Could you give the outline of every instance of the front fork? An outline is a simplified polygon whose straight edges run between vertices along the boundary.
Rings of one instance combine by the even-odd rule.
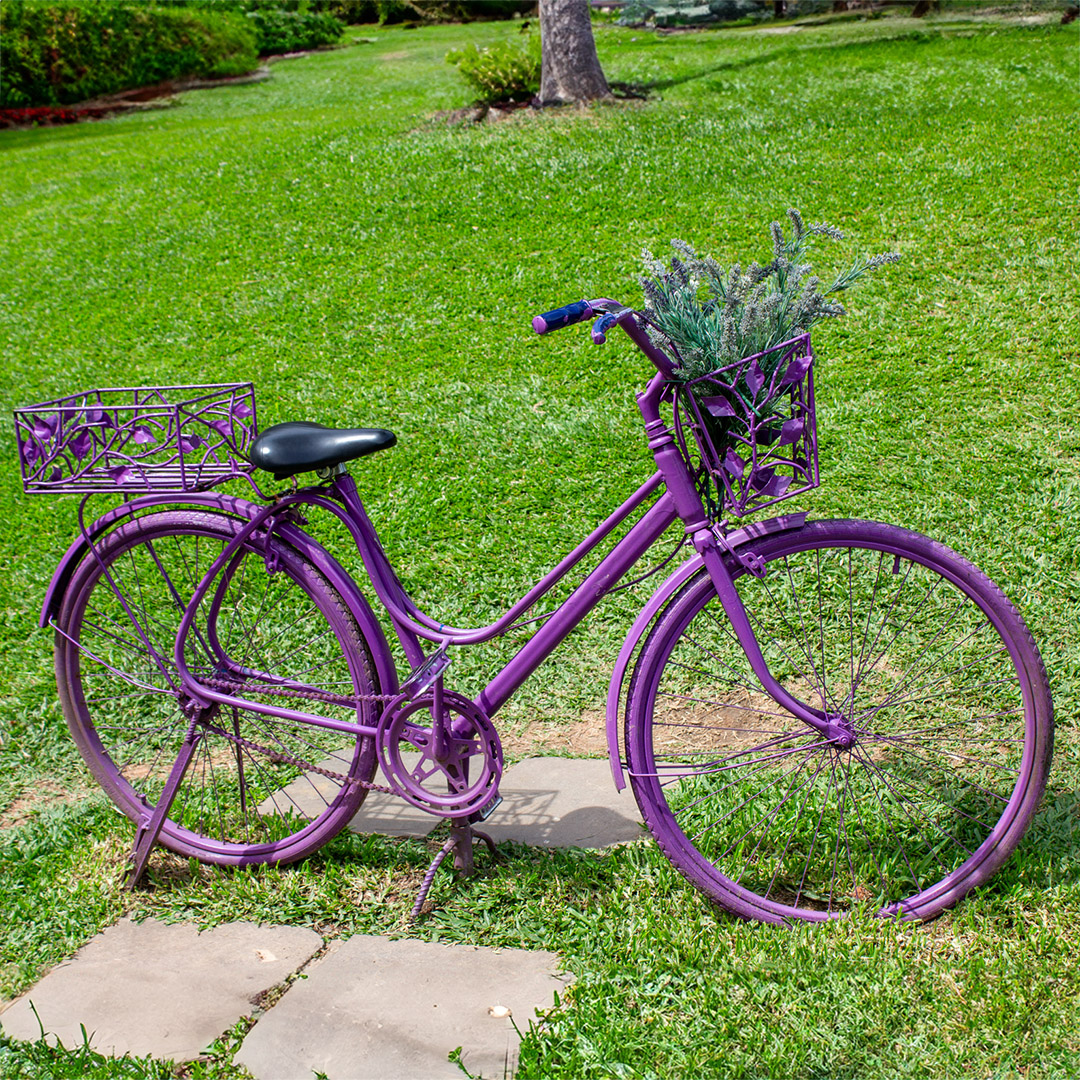
[[[722,539],[709,527],[695,532],[691,538],[694,547],[701,555],[727,617],[754,673],[768,694],[780,705],[840,749],[850,747],[855,741],[854,729],[846,717],[813,708],[793,697],[775,678],[769,670],[747,612],[724,560]],[[731,557],[743,562],[747,573],[762,578],[767,571],[764,564],[751,554],[743,554],[729,549]]]
[[[668,426],[659,416],[659,403],[664,391],[664,380],[658,375],[637,399],[645,422],[649,446],[689,538],[703,560],[728,619],[753,671],[768,694],[781,706],[837,747],[848,748],[856,741],[853,727],[845,716],[816,709],[794,698],[771,674],[744,606],[725,562],[725,553],[742,563],[747,573],[763,578],[767,568],[755,555],[728,548],[721,534],[710,524],[692,474],[677,445]]]

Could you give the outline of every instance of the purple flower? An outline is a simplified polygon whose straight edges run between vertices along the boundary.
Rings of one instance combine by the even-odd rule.
[[[792,418],[785,422],[781,430],[780,436],[779,445],[794,444],[802,435],[806,424],[802,418]]]
[[[33,434],[44,443],[49,442],[57,433],[60,427],[61,420],[59,414],[53,416],[44,418],[34,417]]]
[[[94,408],[86,410],[86,421],[88,425],[99,426],[105,429],[115,428],[115,425],[107,411],[99,408]]]
[[[783,376],[778,383],[778,388],[789,384],[793,384],[801,381],[809,369],[811,364],[811,358],[809,355],[795,356],[789,364]]]
[[[735,478],[742,478],[745,472],[746,463],[733,449],[729,449],[723,463],[726,470]]]
[[[783,494],[791,482],[789,477],[777,475],[774,468],[762,468],[755,471],[750,481],[750,488],[757,491],[760,495],[770,498],[776,498]]]
[[[701,403],[708,412],[714,417],[718,418],[725,417],[735,417],[737,415],[725,397],[721,396],[713,396],[701,399]]]

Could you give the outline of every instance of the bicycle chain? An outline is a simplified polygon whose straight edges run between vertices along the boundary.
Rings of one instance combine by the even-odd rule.
[[[290,688],[267,685],[257,685],[257,692],[273,696],[288,697],[305,700],[319,701],[344,707],[353,707],[362,702],[371,702],[386,703],[395,699],[397,695],[375,694],[361,695],[350,697],[312,689],[308,690],[295,690]],[[227,680],[208,678],[200,678],[200,683],[214,689],[230,692],[247,689],[246,684]]]
[[[275,763],[291,764],[299,768],[345,784],[390,795],[397,794],[389,787],[342,774],[319,766],[278,749],[263,746],[241,736],[207,724],[206,727],[232,743],[263,755]],[[259,688],[260,692],[279,696],[320,701],[352,707],[362,701],[385,702],[393,700],[395,695],[360,695],[354,698],[346,698],[318,690],[301,691],[283,687],[263,687]],[[203,678],[201,684],[230,693],[243,688],[243,684],[217,679]]]

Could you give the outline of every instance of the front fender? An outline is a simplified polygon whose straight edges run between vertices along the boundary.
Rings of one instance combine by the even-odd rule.
[[[116,508],[96,520],[72,543],[55,570],[44,600],[39,625],[45,629],[58,614],[64,594],[77,567],[90,551],[93,541],[142,510],[165,505],[218,511],[248,521],[266,508],[261,504],[216,492],[184,494],[179,500],[176,493],[163,493],[139,498]],[[369,644],[382,692],[395,695],[399,690],[398,674],[385,635],[368,602],[352,578],[328,551],[292,522],[282,521],[275,526],[275,534],[310,560],[341,595]]]
[[[627,669],[641,641],[658,614],[671,598],[704,564],[703,556],[696,554],[672,573],[656,591],[639,614],[626,637],[617,659],[610,681],[606,711],[606,726],[610,765],[617,790],[623,790],[626,785],[620,750],[619,731],[620,708]],[[796,513],[749,524],[727,535],[725,539],[733,549],[764,535],[801,528],[806,521],[807,513]]]

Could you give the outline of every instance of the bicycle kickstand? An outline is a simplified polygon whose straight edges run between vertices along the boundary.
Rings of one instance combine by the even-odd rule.
[[[485,833],[473,829],[471,823],[467,820],[463,822],[452,821],[450,827],[450,838],[444,843],[427,870],[408,921],[410,925],[414,925],[420,915],[439,867],[450,853],[454,854],[454,868],[460,876],[467,877],[475,873],[475,865],[473,853],[473,843],[477,840],[484,842],[492,856],[497,858],[498,854],[494,841]]]
[[[134,843],[128,858],[130,866],[125,883],[127,889],[132,890],[136,887],[145,869],[152,849],[157,840],[201,736],[196,726],[196,722],[192,720],[187,731],[178,756],[171,770],[161,795],[153,812],[139,819]]]

